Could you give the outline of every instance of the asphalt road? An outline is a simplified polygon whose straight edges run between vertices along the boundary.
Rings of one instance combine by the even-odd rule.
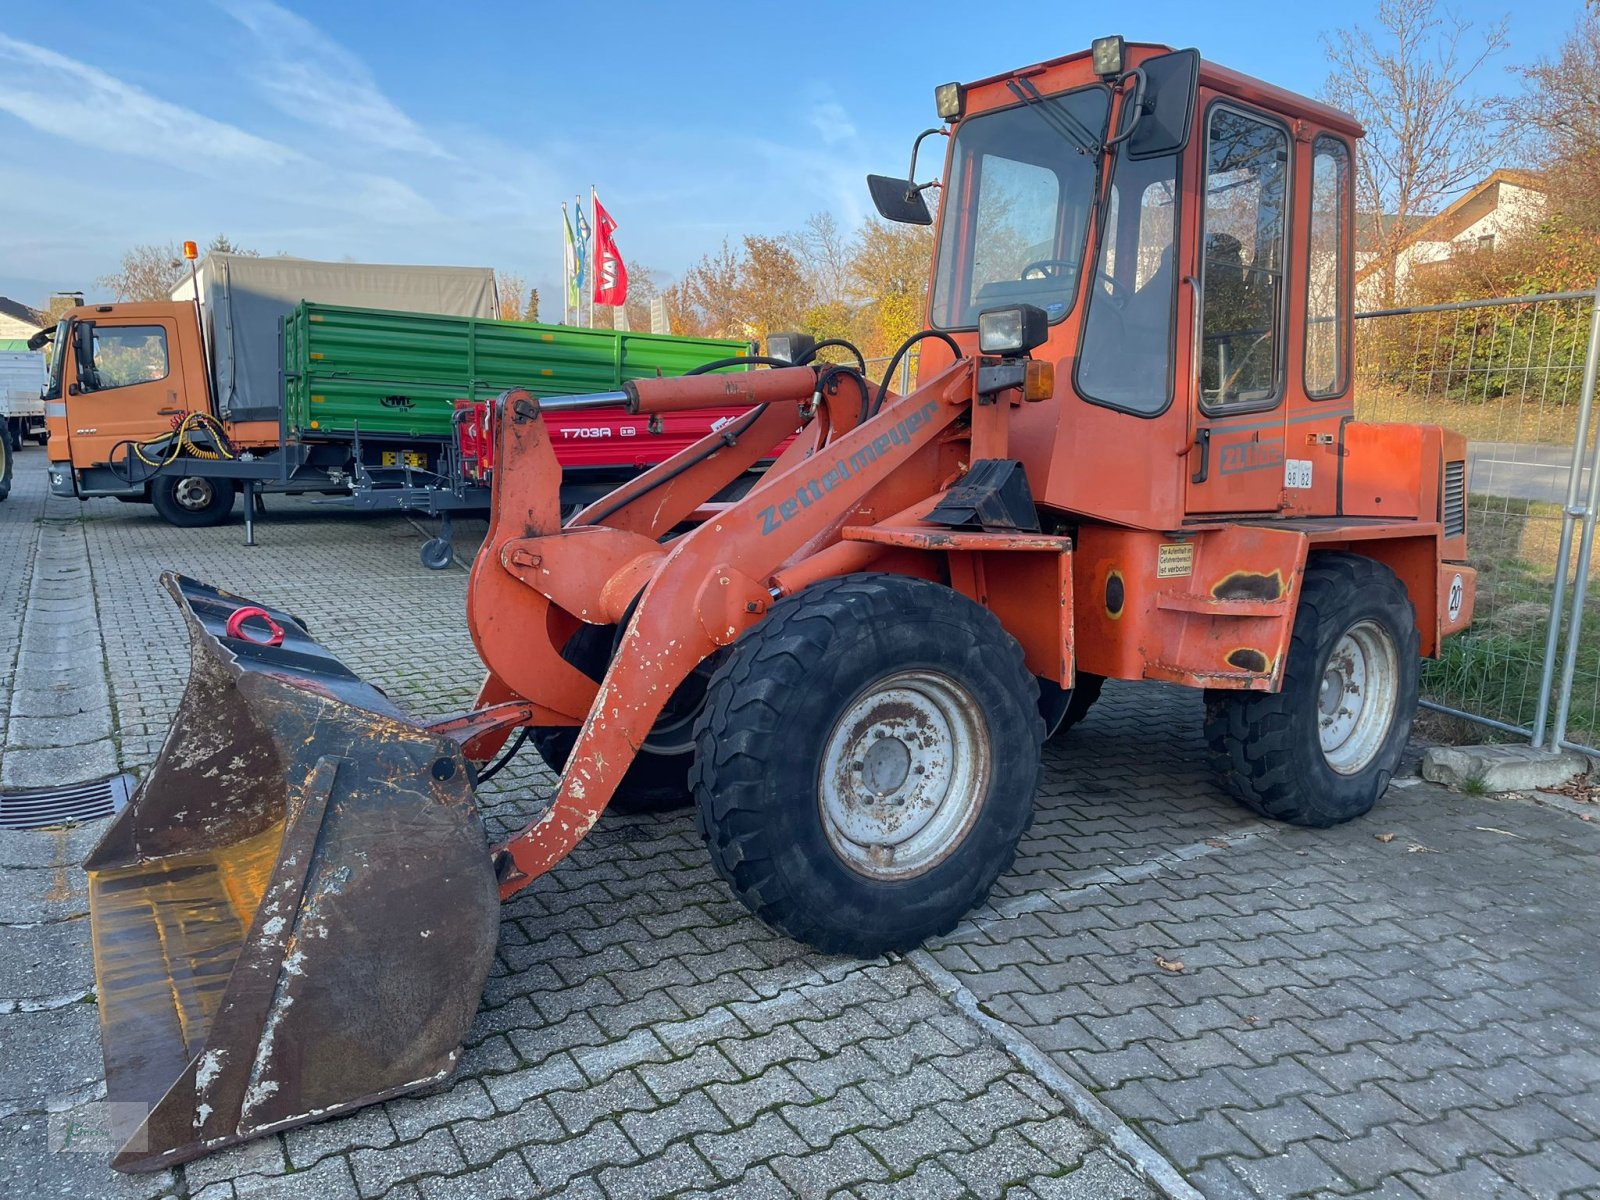
[[[1468,445],[1469,492],[1560,504],[1564,502],[1571,458],[1571,446],[1496,442],[1473,442]],[[1588,487],[1589,470],[1583,472],[1583,486]]]

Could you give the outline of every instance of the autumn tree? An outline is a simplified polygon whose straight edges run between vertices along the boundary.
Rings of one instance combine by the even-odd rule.
[[[123,255],[118,270],[96,278],[96,285],[109,292],[114,300],[128,301],[165,300],[170,298],[173,290],[188,273],[189,267],[183,256],[181,243],[135,245]],[[259,252],[238,246],[224,235],[218,234],[204,248],[201,254],[224,253],[257,257]]]
[[[1508,46],[1505,19],[1477,31],[1469,21],[1441,10],[1437,0],[1379,0],[1376,31],[1354,25],[1323,39],[1332,70],[1323,91],[1328,102],[1353,114],[1366,129],[1355,169],[1359,209],[1371,214],[1383,263],[1382,292],[1385,304],[1394,302],[1396,286],[1395,258],[1413,217],[1433,212],[1444,200],[1498,165],[1505,141],[1496,103],[1481,96],[1473,84],[1485,65]]]
[[[525,311],[522,297],[526,287],[521,274],[496,272],[495,281],[497,304],[496,316],[501,320],[514,321],[521,321],[525,319]]]
[[[748,235],[736,249],[726,238],[718,250],[703,256],[665,296],[675,331],[740,339],[763,339],[774,330],[798,327],[814,296],[802,263],[785,238]]]
[[[894,224],[872,219],[861,228],[851,245],[848,263],[848,294],[859,306],[852,323],[857,342],[869,356],[890,355],[905,338],[923,328],[924,299],[930,274],[933,239],[930,227]]]
[[[1530,162],[1545,169],[1548,195],[1553,214],[1583,229],[1600,233],[1600,10],[1590,7],[1585,11],[1553,57],[1543,57],[1517,71],[1525,82],[1525,91],[1507,103],[1507,116]]]

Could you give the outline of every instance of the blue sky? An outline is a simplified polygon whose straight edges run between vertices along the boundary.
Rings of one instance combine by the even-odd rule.
[[[226,234],[248,247],[317,258],[484,265],[517,272],[542,289],[547,317],[560,287],[559,204],[594,183],[616,220],[623,252],[670,278],[726,235],[788,232],[821,208],[851,226],[866,214],[865,172],[902,172],[912,136],[932,121],[933,84],[974,78],[1078,49],[1103,32],[1198,47],[1206,57],[1296,90],[1316,92],[1327,72],[1318,35],[1343,22],[1370,22],[1375,0],[1339,5],[1147,1],[1110,22],[1104,5],[929,1],[917,6],[822,2],[807,5],[452,3],[393,0],[275,4],[267,0],[77,0],[70,4],[9,4],[0,26],[0,293],[34,304],[56,289],[88,289],[131,244]],[[1551,52],[1579,15],[1583,0],[1540,0],[1511,10],[1511,50],[1483,81],[1488,89],[1509,85],[1503,67]],[[1454,8],[1480,24],[1506,14],[1511,0],[1462,0]]]

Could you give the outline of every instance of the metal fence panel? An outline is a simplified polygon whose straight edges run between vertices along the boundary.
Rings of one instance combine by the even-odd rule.
[[[1424,700],[1504,729],[1542,733],[1547,711],[1552,667],[1560,638],[1575,506],[1589,482],[1583,461],[1591,437],[1584,375],[1595,312],[1595,293],[1580,292],[1357,313],[1355,354],[1356,416],[1362,420],[1440,424],[1468,437],[1468,553],[1478,572],[1477,608],[1472,629],[1447,641],[1439,661],[1424,665]],[[1570,729],[1579,741],[1593,740],[1600,724],[1600,620],[1590,620],[1576,647]]]

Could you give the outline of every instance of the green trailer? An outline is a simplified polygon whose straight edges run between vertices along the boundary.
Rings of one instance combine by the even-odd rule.
[[[388,311],[302,302],[282,322],[285,415],[290,435],[311,441],[349,437],[443,439],[451,437],[455,401],[488,399],[515,385],[542,395],[557,396],[617,390],[625,380],[681,374],[706,362],[749,352],[746,344],[738,341]]]

